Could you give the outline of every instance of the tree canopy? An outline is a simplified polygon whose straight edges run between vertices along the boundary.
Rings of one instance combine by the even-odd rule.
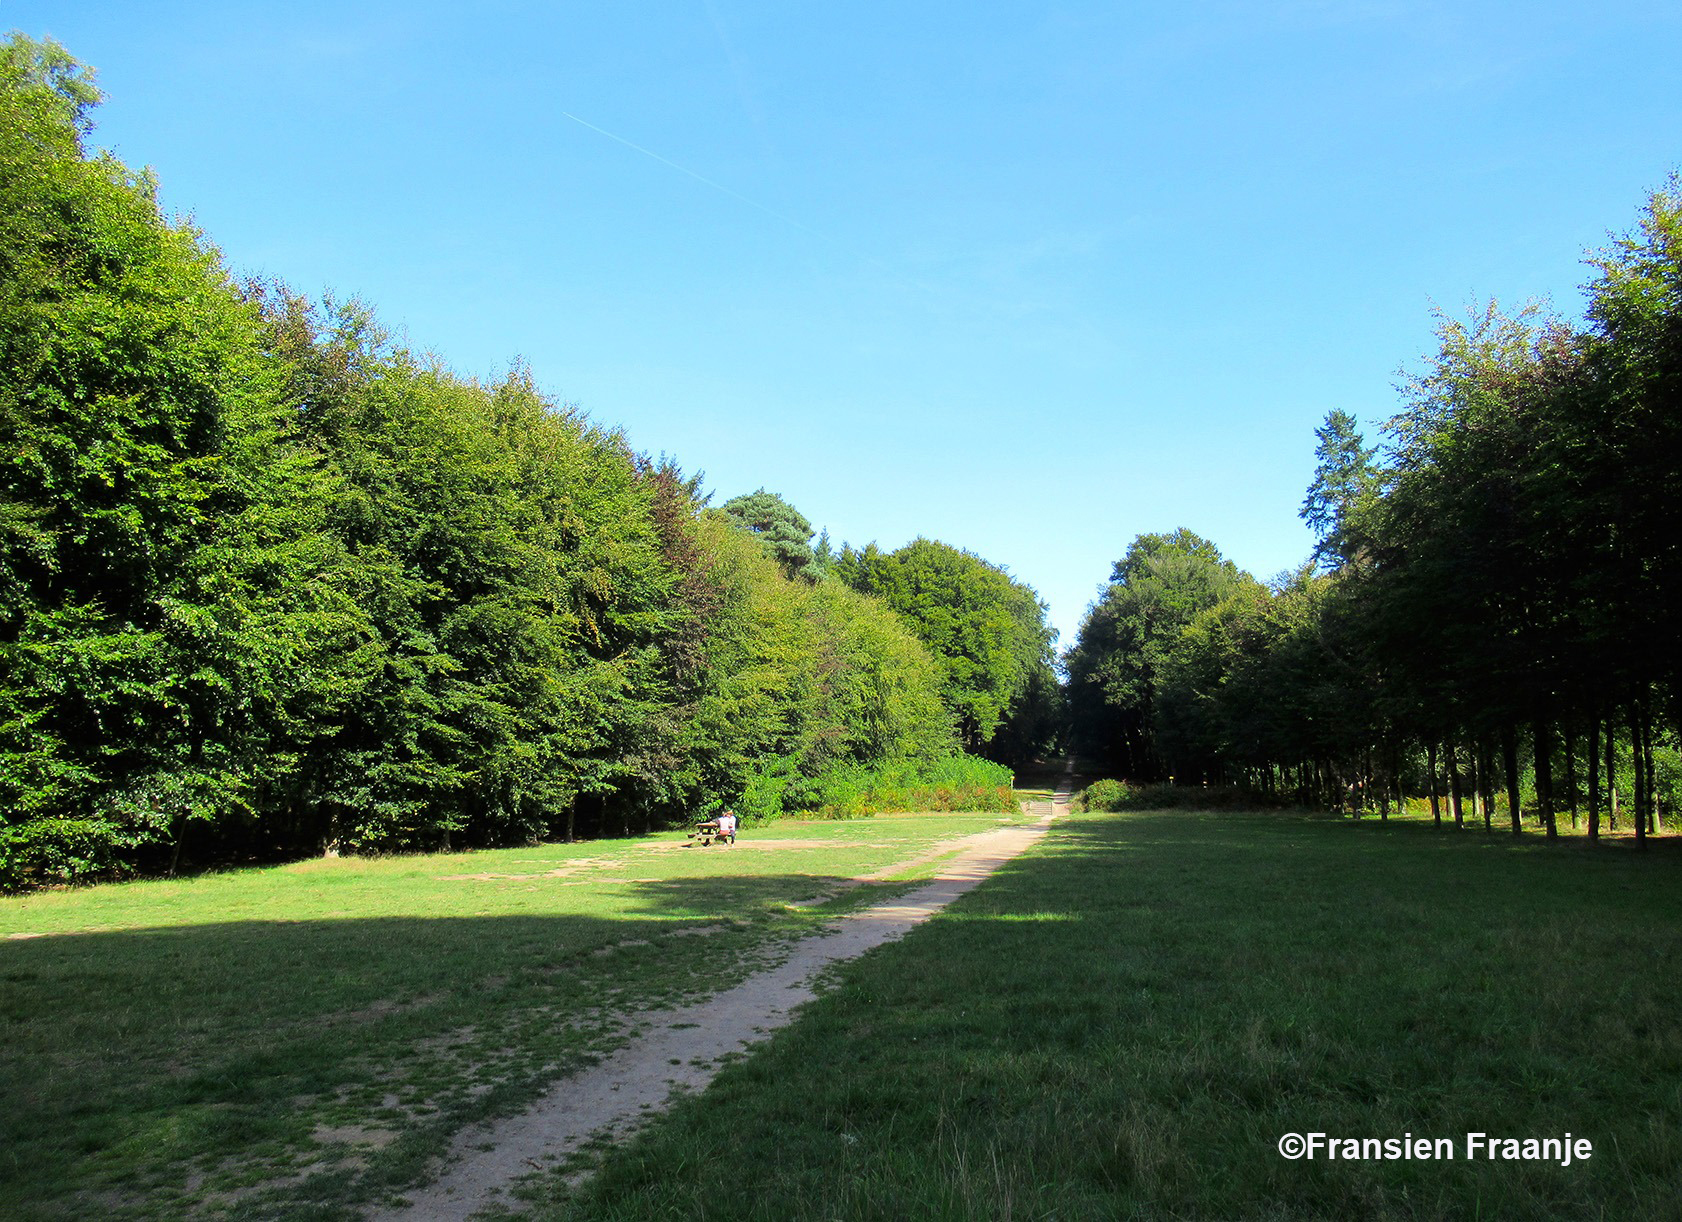
[[[723,513],[738,526],[758,537],[767,551],[782,567],[785,575],[816,582],[824,573],[812,544],[813,528],[806,518],[778,494],[762,489],[732,498],[722,506]]]
[[[835,569],[852,587],[882,600],[902,616],[918,638],[933,652],[941,671],[943,696],[967,749],[997,752],[1015,759],[1031,758],[1058,734],[1052,652],[1055,635],[1045,621],[1046,608],[1031,588],[1011,578],[1007,571],[963,549],[921,538],[887,554],[871,545],[860,551],[844,546]]]
[[[1678,802],[1678,662],[1682,513],[1670,492],[1682,479],[1682,192],[1676,180],[1651,195],[1636,227],[1594,255],[1585,324],[1576,327],[1534,305],[1508,312],[1492,302],[1462,319],[1439,318],[1437,350],[1402,385],[1402,400],[1377,446],[1367,446],[1351,415],[1333,411],[1317,434],[1317,469],[1301,513],[1320,539],[1312,565],[1266,589],[1216,567],[1210,549],[1143,535],[1089,614],[1069,665],[1076,736],[1129,773],[1238,781],[1310,802],[1345,801],[1351,793],[1383,812],[1412,792],[1460,823],[1468,806],[1492,826],[1497,812],[1515,833],[1527,817],[1552,836],[1561,813],[1585,806],[1591,835],[1618,795],[1640,838],[1655,825],[1661,790]],[[1157,560],[1181,552],[1169,570]]]
[[[1212,607],[1248,580],[1211,542],[1184,528],[1168,534],[1140,534],[1113,566],[1110,584],[1087,614],[1067,660],[1073,730],[1077,744],[1100,757],[1114,759],[1128,775],[1151,779],[1169,774],[1156,745],[1154,729],[1164,668],[1179,646],[1180,635],[1200,612]]]
[[[1353,415],[1334,409],[1317,432],[1316,471],[1299,514],[1314,532],[1318,541],[1313,557],[1318,561],[1329,561],[1335,565],[1348,562],[1358,553],[1360,544],[1359,519],[1377,491],[1377,475],[1373,461],[1378,447],[1367,447]]]
[[[14,36],[0,46],[0,810],[0,886],[202,860],[504,843],[641,828],[727,802],[758,815],[821,805],[840,780],[950,772],[958,743],[940,662],[887,602],[829,580],[805,518],[764,489],[710,511],[694,477],[635,451],[623,435],[544,395],[523,367],[484,383],[398,345],[361,302],[310,302],[279,284],[235,281],[197,230],[161,217],[151,179],[85,147],[99,95],[91,74],[59,47]]]

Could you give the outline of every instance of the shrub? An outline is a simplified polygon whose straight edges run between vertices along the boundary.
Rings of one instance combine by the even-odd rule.
[[[804,812],[823,818],[852,818],[893,811],[979,812],[984,811],[1014,812],[1018,807],[1012,788],[1015,774],[1002,765],[968,755],[956,754],[925,761],[899,760],[873,768],[853,766],[832,771],[817,779],[807,792]]]
[[[1114,779],[1105,778],[1092,783],[1077,797],[1076,804],[1082,811],[1114,812],[1129,808],[1130,788],[1125,783]]]
[[[1238,786],[1182,786],[1162,783],[1142,784],[1105,778],[1094,782],[1076,798],[1075,806],[1083,811],[1110,812],[1169,809],[1220,810],[1252,809],[1268,803]]]
[[[121,873],[123,851],[133,846],[135,840],[117,825],[106,820],[48,817],[34,819],[17,826],[0,828],[0,890],[13,891],[41,884],[72,882]]]

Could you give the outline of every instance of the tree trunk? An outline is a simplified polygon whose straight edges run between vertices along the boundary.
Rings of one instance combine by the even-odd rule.
[[[1466,746],[1470,804],[1473,819],[1482,818],[1488,830],[1488,806],[1487,795],[1490,786],[1487,756],[1482,743],[1473,738]]]
[[[1451,810],[1457,830],[1463,829],[1463,818],[1462,795],[1457,749],[1457,745],[1451,737],[1447,745],[1447,763]]]
[[[1544,719],[1538,719],[1533,724],[1535,786],[1539,804],[1539,820],[1545,829],[1549,841],[1557,839],[1557,830],[1554,803],[1552,768],[1553,733],[1551,725]]]
[[[1516,728],[1509,724],[1503,728],[1502,741],[1503,764],[1505,768],[1511,829],[1515,836],[1522,835],[1520,791]]]
[[[1605,750],[1605,763],[1606,785],[1608,793],[1608,808],[1609,830],[1615,832],[1617,828],[1618,798],[1616,787],[1616,754],[1615,750],[1616,728],[1615,716],[1613,710],[1608,710],[1606,721]]]
[[[1477,787],[1482,818],[1486,832],[1492,831],[1492,817],[1495,801],[1494,758],[1494,744],[1488,737],[1474,744],[1477,762]]]
[[[176,877],[181,856],[183,836],[188,822],[183,814],[177,813],[171,821],[172,838],[171,855],[166,877],[171,878]]]
[[[1638,849],[1645,849],[1647,828],[1645,781],[1646,777],[1643,753],[1644,747],[1641,720],[1636,704],[1632,702],[1629,716],[1632,741],[1633,809],[1632,813]]]
[[[1437,788],[1437,744],[1430,740],[1427,744],[1428,768],[1428,786],[1430,807],[1433,819],[1434,827],[1440,830],[1442,821]]]
[[[1644,788],[1647,799],[1648,832],[1657,835],[1659,814],[1656,779],[1655,754],[1653,749],[1652,722],[1650,712],[1644,696],[1643,703],[1643,735],[1644,743],[1643,754],[1646,776]]]
[[[1565,725],[1564,734],[1565,762],[1565,779],[1573,832],[1578,829],[1578,795],[1577,788],[1575,738],[1572,722],[1568,719]]]
[[[1647,814],[1647,835],[1658,835],[1658,779],[1653,773],[1653,717],[1647,702],[1647,693],[1642,693],[1642,765],[1647,771],[1647,781],[1642,786],[1642,791],[1647,797],[1647,804],[1643,808]]]
[[[1599,716],[1597,710],[1591,712],[1589,727],[1589,740],[1587,745],[1588,767],[1588,835],[1591,841],[1598,841],[1600,820],[1599,797],[1600,764],[1599,759]]]
[[[1361,815],[1366,813],[1366,800],[1373,784],[1373,748],[1369,747],[1361,753],[1361,784],[1356,796],[1360,800],[1356,804],[1356,819],[1361,819]]]
[[[1393,776],[1386,775],[1382,782],[1377,784],[1381,823],[1387,823],[1390,801],[1390,792],[1393,781]],[[1381,749],[1381,756],[1387,753]]]
[[[1388,757],[1388,785],[1386,791],[1386,798],[1394,801],[1395,812],[1400,818],[1404,812],[1400,763],[1400,749],[1396,740],[1392,739],[1389,745]]]

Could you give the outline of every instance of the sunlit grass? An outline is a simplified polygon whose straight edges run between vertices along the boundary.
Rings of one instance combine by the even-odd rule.
[[[1444,829],[1462,834],[1512,834],[1511,816],[1504,793],[1490,809],[1487,827],[1483,813],[1477,810],[1469,798],[1463,802],[1461,828],[1455,828],[1447,796],[1439,797],[1440,824]],[[1621,808],[1614,823],[1609,811],[1602,805],[1597,835],[1613,843],[1634,842],[1636,831],[1627,807]],[[1555,822],[1557,837],[1589,840],[1589,825],[1586,805],[1580,805],[1575,815],[1567,808],[1556,811]],[[1436,825],[1428,800],[1414,797],[1401,807],[1392,806],[1388,814],[1389,820]],[[1521,836],[1546,837],[1546,832],[1536,808],[1521,804]],[[1383,818],[1377,810],[1361,812],[1360,821],[1379,821]],[[1677,829],[1667,821],[1658,829],[1662,833],[1674,833]],[[1354,822],[1354,816],[1346,812],[1341,816]]]
[[[839,910],[891,892],[925,870],[890,871],[956,837],[1020,817],[993,815],[883,816],[855,822],[780,822],[729,847],[689,848],[682,835],[448,855],[309,861],[264,869],[56,891],[0,899],[0,1218],[188,1215],[351,1217],[353,1204],[411,1180],[463,1122],[518,1110],[558,1076],[623,1041],[638,1011],[739,980],[781,944]],[[885,881],[845,888],[838,881],[882,872]],[[812,908],[789,905],[833,895]]]
[[[764,872],[843,876],[875,868],[939,841],[1000,825],[1001,814],[882,815],[851,821],[782,821],[745,832],[738,847],[690,847],[681,831],[639,838],[453,854],[322,859],[169,880],[148,880],[45,891],[0,899],[0,935],[107,931],[241,921],[364,919],[377,916],[465,917],[567,913],[676,918],[683,915],[639,892],[640,880],[703,880]],[[768,863],[754,844],[769,840],[780,844]]]
[[[1079,816],[913,935],[839,969],[836,987],[766,1047],[607,1161],[576,1200],[551,1185],[545,1219],[1229,1218],[1682,1217],[1682,863],[1670,853],[1438,834],[1412,821],[1350,823],[1319,816],[1167,813]],[[1362,1137],[1449,1136],[1462,1148],[1456,1162],[1289,1162],[1276,1151],[1282,1134],[1313,1131]],[[1578,1166],[1465,1161],[1467,1131],[1556,1138],[1567,1131],[1593,1140],[1595,1156]]]

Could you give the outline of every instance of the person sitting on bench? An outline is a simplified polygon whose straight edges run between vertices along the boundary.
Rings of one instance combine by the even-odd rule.
[[[732,810],[727,809],[722,812],[717,821],[719,838],[724,839],[733,844],[736,837],[737,818]]]

